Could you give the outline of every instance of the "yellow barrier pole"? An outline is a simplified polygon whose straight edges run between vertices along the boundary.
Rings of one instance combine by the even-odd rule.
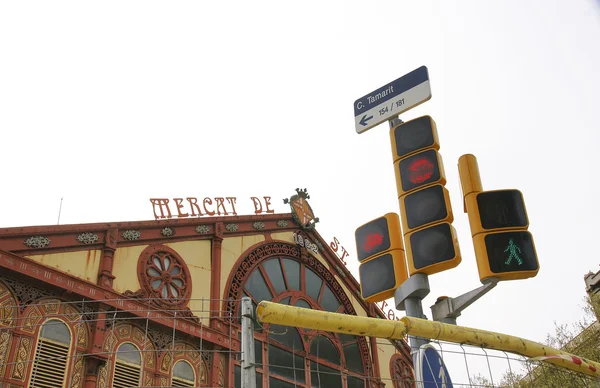
[[[533,358],[542,359],[547,362],[584,374],[600,378],[600,363],[584,359],[576,356],[538,343],[514,336],[477,329],[453,325],[411,317],[404,317],[400,319],[406,326],[407,334],[433,339],[437,339],[455,343],[472,345],[514,353]]]
[[[436,339],[459,344],[465,344],[514,353],[551,363],[573,371],[595,377],[600,378],[600,363],[578,357],[574,355],[531,341],[519,337],[477,329],[454,325],[412,317],[404,317],[399,321],[393,321],[377,318],[370,318],[301,308],[264,301],[257,306],[257,317],[260,322],[356,335],[390,339],[403,339],[406,334],[432,339]]]
[[[394,321],[382,319],[362,317],[344,314],[334,313],[316,310],[301,308],[264,301],[261,301],[257,307],[257,317],[260,322],[271,323],[288,326],[297,327],[363,336],[392,339],[403,339],[405,335],[405,325],[400,321]]]

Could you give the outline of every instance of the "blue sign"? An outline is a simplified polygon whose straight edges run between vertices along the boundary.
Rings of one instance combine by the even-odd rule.
[[[427,68],[423,66],[370,93],[355,101],[354,106],[355,122],[356,132],[360,134],[390,118],[398,115],[430,99],[431,93]]]
[[[419,386],[423,388],[453,388],[453,385],[447,369],[441,357],[435,348],[431,345],[427,344],[422,346],[420,350],[416,371],[417,375],[417,381],[421,383]]]

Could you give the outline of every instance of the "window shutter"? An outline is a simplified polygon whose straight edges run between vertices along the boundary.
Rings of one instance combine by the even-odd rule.
[[[133,365],[124,363],[120,361],[115,362],[115,367],[113,383],[113,388],[123,388],[140,387],[140,367]]]
[[[62,387],[64,380],[67,367],[67,363],[69,346],[40,338],[37,346],[32,373],[32,378],[29,387],[34,388]]]

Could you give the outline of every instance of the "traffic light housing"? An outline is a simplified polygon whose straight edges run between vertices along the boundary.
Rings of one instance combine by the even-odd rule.
[[[519,190],[514,189],[487,191],[483,191],[476,160],[473,155],[463,155],[459,160],[459,170],[463,192],[466,211],[468,214],[480,279],[483,283],[484,279],[493,278],[500,280],[513,280],[524,279],[536,276],[539,270],[539,264],[532,234],[528,232],[529,222],[523,196]]]
[[[453,216],[448,190],[444,187],[446,180],[442,159],[438,152],[439,146],[436,124],[430,116],[423,116],[391,128],[390,134],[396,181],[409,274],[421,273],[432,274],[455,267],[462,261],[455,230],[452,226]]]
[[[386,300],[393,296],[396,289],[408,278],[402,237],[401,233],[399,216],[394,213],[389,213],[357,228],[355,232],[355,237],[357,248],[357,256],[360,263],[359,268],[359,275],[362,297],[368,302],[378,302]]]

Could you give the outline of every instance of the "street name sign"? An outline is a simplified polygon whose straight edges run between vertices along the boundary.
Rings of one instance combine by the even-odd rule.
[[[375,126],[416,106],[432,98],[427,66],[422,66],[417,69],[366,95],[355,101],[354,105],[355,123],[356,132],[360,134]]]
[[[437,350],[430,344],[421,345],[417,359],[417,363],[415,368],[417,384],[417,387],[422,388],[453,388],[453,385],[447,369]]]

